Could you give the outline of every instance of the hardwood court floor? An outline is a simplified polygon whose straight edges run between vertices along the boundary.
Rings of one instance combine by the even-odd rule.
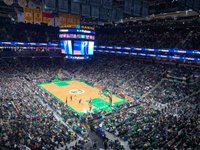
[[[101,109],[105,110],[109,110],[110,108],[109,103],[109,99],[105,96],[101,94],[100,95],[101,90],[86,83],[81,81],[75,80],[59,81],[61,80],[55,80],[51,82],[48,82],[38,85],[39,86],[46,91],[62,102],[68,104],[69,109],[70,108],[76,112],[81,115],[81,114],[89,112],[90,108],[89,100],[92,99],[92,111],[95,111]],[[112,96],[113,105],[118,105],[124,103],[126,100],[119,97],[115,95]],[[79,103],[80,98],[81,99],[81,103]],[[72,97],[72,100],[69,98]],[[67,103],[66,103],[66,99],[67,99]]]

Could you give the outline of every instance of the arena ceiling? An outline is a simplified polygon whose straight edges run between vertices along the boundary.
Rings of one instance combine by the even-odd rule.
[[[185,11],[191,9],[192,9],[198,13],[199,13],[199,10],[196,10],[190,7],[185,4],[181,4],[180,1],[182,0],[146,0],[147,3],[148,1],[149,7],[149,15],[158,15],[166,13],[172,14],[173,15],[172,11],[173,12],[181,11]],[[13,5],[9,6],[4,3],[3,0],[0,0],[0,17],[5,17],[14,18],[16,11],[15,13],[15,8],[21,9],[22,11],[22,8],[15,2]],[[125,0],[113,0],[113,8],[120,8],[122,11],[124,8],[124,6]],[[125,13],[123,15],[123,20],[128,19],[135,17],[136,17],[134,14],[129,15]],[[88,20],[92,22],[99,21],[98,19],[86,18],[88,22]],[[84,18],[86,17],[82,17],[82,20],[86,19]],[[138,17],[140,16],[136,16]]]

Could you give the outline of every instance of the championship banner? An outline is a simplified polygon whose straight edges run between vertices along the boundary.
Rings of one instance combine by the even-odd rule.
[[[51,24],[53,27],[54,23],[54,19],[52,13],[50,13],[42,12],[42,22],[50,26]]]
[[[74,22],[73,15],[67,14],[66,23],[68,25],[74,25]]]
[[[42,10],[39,8],[35,8],[34,11],[34,24],[40,24],[42,21]]]
[[[80,16],[76,15],[74,15],[74,21],[75,25],[80,25]]]
[[[25,23],[33,23],[33,9],[32,8],[24,7],[24,19]]]
[[[67,16],[69,15],[65,14],[59,14],[58,22],[59,26],[59,27],[63,28],[61,27],[66,27],[67,25]]]
[[[80,17],[76,15],[72,15],[68,14],[67,17],[67,25],[75,25],[80,24]]]
[[[61,27],[66,27],[68,25],[76,25],[80,24],[80,16],[68,14],[61,13],[63,14],[59,14],[58,23],[60,28]]]

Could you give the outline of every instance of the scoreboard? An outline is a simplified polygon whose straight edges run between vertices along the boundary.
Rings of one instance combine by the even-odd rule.
[[[79,27],[73,28],[75,27],[61,28],[59,31],[60,47],[62,51],[63,54],[66,54],[66,58],[73,59],[87,59],[92,55],[94,54],[94,48],[95,32],[93,28],[91,28],[83,26]]]

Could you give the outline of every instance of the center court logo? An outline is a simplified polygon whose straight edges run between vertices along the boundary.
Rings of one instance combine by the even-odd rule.
[[[72,89],[74,90],[70,90],[69,93],[72,94],[83,94],[85,91],[81,89]]]

